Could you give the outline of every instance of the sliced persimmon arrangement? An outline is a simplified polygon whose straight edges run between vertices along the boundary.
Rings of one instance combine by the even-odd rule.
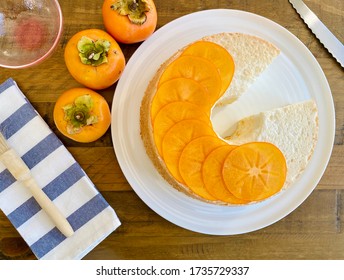
[[[159,81],[159,86],[165,82],[173,79],[182,77],[191,79],[197,82],[207,90],[208,94],[217,100],[221,93],[221,85],[222,83],[220,74],[218,70],[214,64],[210,61],[204,58],[195,56],[181,56],[171,63],[166,69],[162,75]]]
[[[240,199],[235,196],[227,189],[223,176],[223,171],[224,163],[226,159],[229,154],[236,146],[228,145],[223,145],[211,151],[211,152],[205,159],[202,166],[202,176],[205,188],[209,193],[211,195],[218,200],[222,200],[231,204],[244,204],[248,202],[247,200]]]
[[[207,90],[194,80],[180,77],[180,78],[170,79],[160,86],[157,91],[152,102],[151,111],[151,116],[152,122],[160,109],[171,102],[182,101],[188,102],[199,106],[203,112],[209,112],[211,108],[212,104],[211,99],[211,95],[206,91]]]
[[[162,142],[163,138],[167,132],[174,124],[178,123],[183,120],[198,120],[207,123],[211,127],[209,116],[204,112],[206,111],[199,110],[198,106],[188,102],[171,102],[162,108],[158,113],[154,121],[153,127],[155,143],[160,155],[162,152]]]
[[[187,46],[175,60],[168,65],[162,73],[158,82],[156,92],[151,103],[150,117],[156,149],[170,174],[181,184],[187,187],[192,194],[207,201],[233,205],[234,204],[242,205],[262,200],[272,196],[281,190],[285,182],[287,169],[284,156],[280,150],[271,143],[257,142],[234,146],[230,145],[216,134],[210,120],[211,109],[219,98],[223,95],[230,83],[234,74],[235,68],[234,60],[225,48],[215,43],[204,41],[198,41]]]
[[[217,200],[206,190],[202,176],[202,166],[205,160],[209,153],[215,149],[226,144],[227,143],[214,136],[202,136],[194,139],[185,146],[180,156],[179,161],[179,170],[182,177],[185,183],[193,192],[206,199],[211,200]]]
[[[213,63],[214,63],[218,70],[222,81],[221,94],[223,94],[228,87],[231,81],[234,74],[234,62],[232,56],[228,52],[228,51],[221,46],[212,42],[206,41],[198,41],[188,46],[183,52],[182,55],[199,56],[211,61]]]
[[[287,168],[284,156],[280,150],[274,144],[263,142],[254,142],[245,144],[239,146],[229,153],[225,160],[222,171],[225,184],[228,190],[236,197],[244,200],[253,201],[261,200],[269,197],[278,192],[283,186],[285,181]]]
[[[182,152],[186,145],[194,139],[199,137],[208,135],[213,136],[217,136],[208,122],[203,122],[194,118],[189,120],[183,120],[177,123],[170,128],[163,137],[162,142],[162,155],[161,155],[164,160],[167,167],[173,176],[180,182],[184,182],[179,169],[179,160]]]

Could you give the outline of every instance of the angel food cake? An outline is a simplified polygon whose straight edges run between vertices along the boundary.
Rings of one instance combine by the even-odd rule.
[[[261,113],[241,121],[235,133],[226,139],[221,138],[214,130],[210,118],[211,112],[214,106],[224,106],[238,99],[279,54],[279,48],[260,38],[250,35],[238,33],[222,33],[206,37],[187,46],[177,52],[160,67],[148,85],[141,104],[140,117],[141,136],[147,153],[159,173],[171,186],[194,198],[210,203],[228,205],[241,205],[257,202],[271,197],[294,182],[305,168],[314,150],[318,128],[316,103],[312,100]]]

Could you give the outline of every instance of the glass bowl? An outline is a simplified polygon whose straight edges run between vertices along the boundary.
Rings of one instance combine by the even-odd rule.
[[[35,65],[43,61],[52,54],[58,43],[62,33],[63,19],[61,9],[57,0],[1,0],[0,7],[0,66],[7,68],[23,68]]]

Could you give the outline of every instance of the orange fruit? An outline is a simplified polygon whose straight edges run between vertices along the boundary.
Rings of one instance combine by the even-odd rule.
[[[193,119],[197,119],[202,121],[206,123],[211,127],[211,123],[208,115],[204,111],[200,109],[200,107],[194,104],[187,102],[179,101],[181,102],[173,102],[166,105],[159,111],[154,120],[153,127],[153,134],[155,143],[160,155],[162,155],[162,140],[167,131],[175,124],[183,120]]]
[[[214,64],[208,60],[204,58],[195,56],[189,56],[185,55],[179,57],[169,64],[160,78],[158,86],[160,86],[165,82],[172,79],[182,77],[194,80],[202,85],[213,98],[211,103],[214,103],[218,98],[220,96],[222,84],[221,77],[218,70]]]
[[[203,163],[210,152],[219,147],[227,144],[225,142],[214,136],[202,136],[204,137],[199,137],[193,140],[185,146],[180,156],[179,163],[179,171],[186,185],[196,194],[203,198],[210,200],[217,200],[206,190],[203,180],[202,171],[202,167]]]
[[[235,68],[234,61],[232,57],[226,49],[220,45],[212,42],[206,41],[198,41],[188,46],[183,52],[182,55],[200,56],[210,61],[215,64],[215,65],[219,71],[222,80],[221,95],[225,92],[229,85],[233,77]]]
[[[207,122],[203,122],[199,120],[184,120],[177,123],[170,128],[166,133],[163,139],[162,144],[162,158],[163,158],[167,168],[177,181],[182,182],[184,181],[180,174],[178,166],[180,156],[185,146],[192,140],[201,136],[207,135],[211,135],[215,136],[215,133],[212,128]]]
[[[273,144],[265,142],[251,142],[237,147],[230,152],[225,160],[222,172],[224,181],[227,188],[233,195],[240,199],[251,201],[258,201],[269,197],[275,194],[281,190],[285,182],[287,169],[285,158],[281,151]]]

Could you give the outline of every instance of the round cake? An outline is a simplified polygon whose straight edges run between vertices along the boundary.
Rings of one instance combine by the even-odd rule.
[[[160,67],[148,85],[141,105],[140,116],[141,135],[147,154],[162,177],[174,188],[196,199],[215,204],[228,205],[243,205],[258,202],[273,196],[285,187],[288,170],[286,157],[282,150],[270,140],[256,141],[252,138],[237,145],[232,137],[229,141],[219,136],[213,128],[210,118],[213,107],[228,104],[240,97],[255,80],[270,64],[279,53],[278,48],[263,39],[251,35],[238,33],[221,33],[205,37],[184,47],[176,53]]]

